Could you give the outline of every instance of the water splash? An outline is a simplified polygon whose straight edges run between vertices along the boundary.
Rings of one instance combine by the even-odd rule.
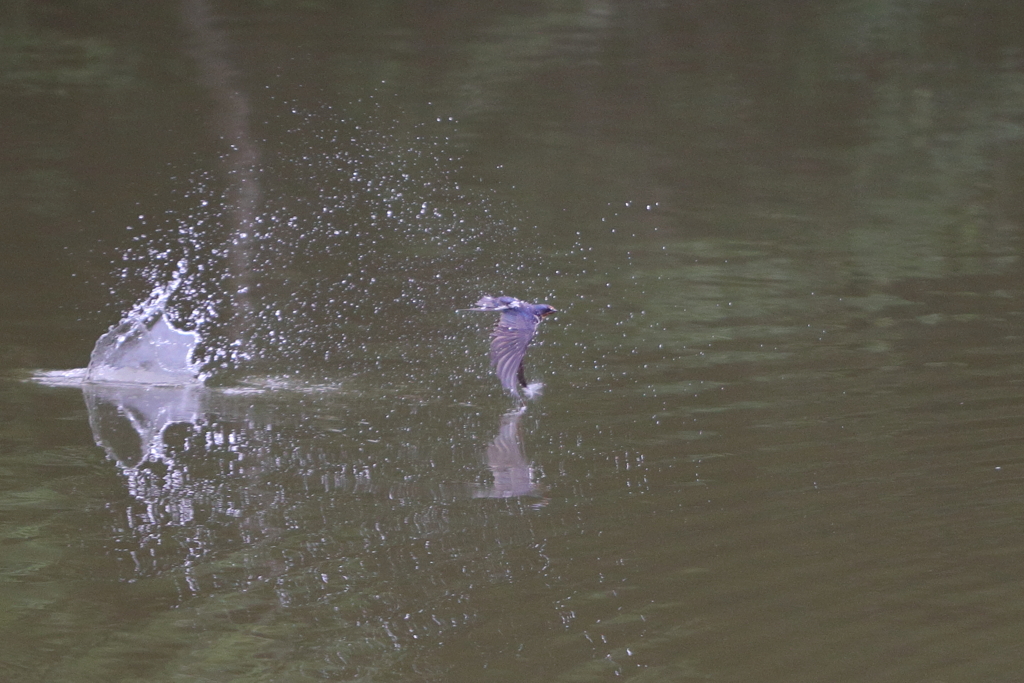
[[[169,300],[181,285],[185,264],[181,263],[173,279],[165,285],[158,286],[146,300],[136,306],[116,325],[98,339],[93,350],[85,379],[92,383],[124,383],[166,385],[184,385],[197,383],[200,379],[200,366],[192,359],[199,340],[198,334],[179,329],[166,320],[166,308]]]
[[[231,383],[258,376],[301,377],[315,381],[370,372],[391,382],[444,383],[452,368],[438,366],[438,355],[460,355],[473,331],[452,323],[451,310],[489,290],[519,291],[538,259],[523,230],[507,219],[510,209],[466,175],[451,142],[452,124],[441,120],[409,125],[406,119],[386,117],[372,101],[358,118],[344,119],[328,108],[310,112],[293,109],[284,119],[289,128],[263,144],[266,151],[259,173],[264,192],[248,233],[232,227],[230,197],[207,174],[194,175],[184,196],[187,206],[136,238],[117,274],[116,289],[162,290],[166,321],[200,336],[193,356],[204,378],[215,383]],[[227,260],[238,240],[247,241],[246,315],[241,320]],[[181,277],[176,287],[161,288],[175,273]],[[193,264],[185,273],[173,265],[181,260]]]

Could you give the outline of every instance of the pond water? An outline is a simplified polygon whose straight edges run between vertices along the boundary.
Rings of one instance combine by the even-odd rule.
[[[994,145],[994,120],[1021,115],[1004,71],[975,63],[923,78],[905,62],[868,65],[830,53],[832,76],[804,72],[786,23],[777,17],[762,29],[777,39],[774,61],[759,71],[739,39],[759,30],[753,16],[720,17],[659,6],[653,19],[613,3],[585,3],[578,13],[524,4],[517,12],[454,10],[289,10],[269,4],[217,8],[216,20],[149,13],[133,29],[89,39],[104,47],[70,94],[41,86],[3,109],[28,156],[48,159],[50,176],[5,174],[21,183],[4,230],[47,224],[53,241],[21,233],[24,263],[10,263],[0,336],[0,636],[0,677],[14,681],[691,681],[1015,681],[1021,672],[1024,445],[1024,273],[1021,268],[1020,139]],[[172,307],[178,323],[202,333],[209,386],[82,384],[93,341],[175,272],[187,274]],[[555,305],[526,355],[526,373],[545,393],[518,410],[487,366],[492,315],[455,311],[499,292]],[[51,17],[40,32],[66,53],[81,42]],[[29,126],[24,111],[60,100],[69,110]],[[220,31],[234,49],[203,53],[203,30]],[[217,134],[247,142],[225,155]],[[151,44],[166,25],[184,34]],[[240,225],[252,225],[255,241],[238,240]],[[247,196],[230,178],[260,186]]]

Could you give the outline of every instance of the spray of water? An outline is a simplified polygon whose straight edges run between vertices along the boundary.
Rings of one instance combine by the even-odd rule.
[[[197,173],[188,180],[183,210],[145,219],[116,270],[114,292],[124,297],[162,290],[174,279],[177,286],[161,300],[168,320],[181,329],[195,331],[201,340],[194,354],[204,380],[217,383],[269,376],[319,381],[370,372],[395,383],[408,379],[442,381],[453,369],[439,359],[458,354],[466,327],[453,318],[451,310],[483,293],[521,292],[524,279],[537,270],[540,254],[528,248],[529,236],[509,219],[512,210],[465,176],[451,139],[455,124],[442,120],[413,124],[383,116],[371,103],[369,112],[348,120],[327,107],[311,112],[293,108],[284,118],[288,128],[276,138],[264,140],[261,169],[262,200],[247,233],[232,224],[228,194],[209,174]],[[236,289],[229,258],[239,240],[246,240],[248,263],[243,291]],[[243,316],[239,315],[241,294],[246,298]]]

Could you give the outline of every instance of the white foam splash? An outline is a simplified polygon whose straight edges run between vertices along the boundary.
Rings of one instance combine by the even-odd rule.
[[[523,390],[524,397],[528,400],[532,400],[538,398],[543,394],[544,387],[545,385],[541,382],[534,382],[527,385]]]

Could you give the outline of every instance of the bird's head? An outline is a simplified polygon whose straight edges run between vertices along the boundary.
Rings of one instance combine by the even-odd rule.
[[[540,318],[544,318],[558,310],[553,307],[546,304],[540,304],[535,307],[535,312]]]

